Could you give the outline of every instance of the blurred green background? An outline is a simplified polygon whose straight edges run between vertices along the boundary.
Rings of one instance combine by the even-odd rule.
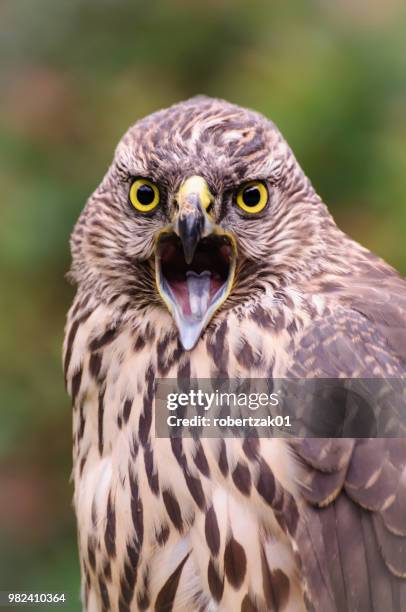
[[[405,191],[406,161],[406,8],[401,0],[280,2],[273,6],[270,2],[222,0],[154,2],[127,0],[2,0],[0,7],[0,260],[2,285],[0,331],[1,388],[0,465],[0,588],[65,591],[70,597],[69,610],[78,610],[79,577],[69,478],[71,462],[70,406],[63,387],[60,357],[65,314],[74,294],[63,278],[69,266],[68,238],[73,224],[87,198],[109,165],[117,139],[138,117],[197,93],[205,93],[255,108],[272,118],[284,133],[309,176],[344,230],[406,273],[406,216]]]

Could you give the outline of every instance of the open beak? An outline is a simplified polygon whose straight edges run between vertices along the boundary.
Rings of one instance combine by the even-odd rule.
[[[171,313],[178,328],[182,345],[187,350],[192,349],[216,311],[227,298],[232,288],[235,274],[237,251],[234,238],[213,222],[208,212],[213,199],[206,182],[201,176],[191,176],[184,181],[177,195],[178,211],[173,223],[158,234],[156,242],[156,280],[158,291]]]

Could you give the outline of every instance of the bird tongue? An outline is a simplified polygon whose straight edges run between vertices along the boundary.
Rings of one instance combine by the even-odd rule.
[[[199,274],[193,271],[189,270],[186,274],[190,311],[193,316],[199,319],[203,317],[207,311],[210,298],[210,291],[211,271],[204,271]]]
[[[179,331],[182,344],[187,351],[193,347],[202,330],[202,328],[210,310],[210,303],[216,293],[219,282],[212,278],[212,273],[206,270],[200,273],[194,271],[188,270],[181,281],[173,281],[166,285],[169,291],[174,309],[174,315]]]

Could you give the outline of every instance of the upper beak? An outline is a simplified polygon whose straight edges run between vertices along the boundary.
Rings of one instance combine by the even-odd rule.
[[[177,201],[179,209],[173,224],[174,230],[181,240],[184,252],[185,260],[189,265],[192,261],[197,245],[202,238],[211,234],[213,230],[213,224],[207,211],[213,200],[213,196],[210,192],[206,182],[201,176],[191,176],[184,181],[179,190],[177,197]]]

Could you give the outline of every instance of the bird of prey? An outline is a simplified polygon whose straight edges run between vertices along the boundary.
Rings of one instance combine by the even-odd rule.
[[[359,438],[274,437],[158,438],[155,426],[155,395],[157,379],[184,379],[383,378],[402,379],[406,369],[406,282],[394,269],[340,231],[276,126],[260,114],[221,100],[198,96],[137,121],[119,141],[111,166],[87,203],[73,231],[71,278],[78,290],[68,316],[64,349],[66,384],[73,403],[74,502],[77,519],[84,609],[90,612],[139,610],[174,611],[393,611],[406,610],[406,442],[401,437]]]

